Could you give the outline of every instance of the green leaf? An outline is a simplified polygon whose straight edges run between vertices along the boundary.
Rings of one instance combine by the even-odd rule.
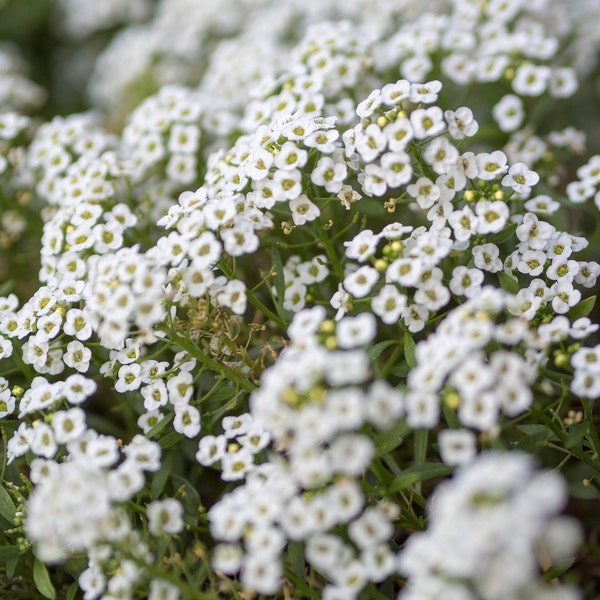
[[[17,546],[7,545],[3,545],[5,546],[0,546],[0,564],[4,564],[11,559],[19,555],[19,550]]]
[[[7,561],[5,567],[6,573],[6,577],[9,581],[13,579],[15,575],[16,569],[20,560],[20,555],[18,555],[13,558]]]
[[[160,445],[163,449],[165,449],[174,445],[181,441],[185,436],[175,431],[172,431],[158,441]]]
[[[178,475],[173,474],[172,478],[174,485],[181,491],[181,500],[186,510],[186,522],[195,526],[197,523],[199,514],[198,509],[201,505],[201,499],[195,487],[186,479]]]
[[[406,362],[410,368],[414,368],[417,363],[415,355],[415,347],[416,345],[414,339],[408,330],[404,330],[404,354]]]
[[[581,443],[583,439],[588,432],[588,422],[583,422],[569,427],[569,431],[567,437],[565,441],[565,447],[570,449],[581,446]]]
[[[521,290],[518,280],[510,276],[501,270],[498,274],[499,283],[502,289],[512,294],[516,294]]]
[[[77,592],[80,589],[77,581],[74,581],[69,587],[66,594],[66,600],[75,600]]]
[[[499,244],[513,236],[515,232],[517,227],[517,223],[511,223],[505,227],[497,233],[486,238],[486,241],[490,243]]]
[[[272,244],[271,263],[275,269],[273,279],[276,295],[274,299],[278,315],[283,318],[284,314],[283,303],[285,295],[285,284],[283,263],[279,251],[276,244]]]
[[[14,516],[16,512],[16,507],[12,499],[3,485],[0,485],[0,515],[6,519],[11,525],[14,525]]]
[[[549,567],[544,573],[544,578],[547,582],[558,577],[564,573],[573,565],[575,561],[575,557],[569,557],[561,560]]]
[[[596,301],[597,296],[591,296],[580,302],[569,311],[567,315],[571,322],[579,318],[588,316],[593,309]]]
[[[152,498],[158,498],[164,489],[172,470],[176,449],[164,454],[161,466],[158,472],[154,474],[150,489]]]
[[[56,592],[52,584],[46,567],[43,562],[36,558],[34,561],[33,572],[33,580],[38,590],[43,596],[49,600],[56,600]]]
[[[290,559],[290,565],[293,572],[299,579],[305,578],[305,569],[304,546],[302,542],[297,541],[289,542],[288,548],[288,552]]]
[[[553,431],[545,425],[541,424],[532,424],[528,425],[520,425],[516,428],[526,436],[517,443],[517,448],[530,452],[534,452],[541,447],[546,446],[549,441],[558,441],[558,439]]]
[[[426,429],[422,428],[415,431],[414,438],[414,447],[415,463],[418,465],[425,463],[428,446],[428,441],[429,431]]]
[[[153,439],[159,433],[173,420],[174,416],[175,415],[171,414],[164,417],[150,429],[146,435],[147,439]]]
[[[458,418],[456,411],[446,404],[446,402],[442,400],[441,405],[444,418],[446,422],[450,428],[457,429],[461,427],[461,424]]]
[[[367,354],[370,360],[370,362],[374,362],[387,348],[396,344],[396,340],[386,340],[381,342],[380,342],[375,345],[367,350]]]
[[[403,471],[402,474],[395,478],[390,488],[390,492],[393,493],[400,491],[420,482],[432,479],[449,476],[453,471],[453,467],[440,463],[423,463],[425,464],[416,465]]]
[[[402,444],[406,436],[410,433],[411,429],[407,424],[405,420],[400,420],[390,429],[375,435],[374,440],[376,447],[376,456],[379,457],[386,455]]]

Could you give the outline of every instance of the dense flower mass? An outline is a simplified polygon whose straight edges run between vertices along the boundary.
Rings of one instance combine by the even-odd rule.
[[[106,2],[55,0],[34,20],[32,35],[53,39],[52,74],[46,89],[34,80],[49,58],[12,44],[0,47],[0,422],[3,445],[0,496],[0,583],[17,596],[98,600],[243,598],[456,600],[581,600],[598,596],[595,504],[600,496],[598,414],[600,359],[598,311],[600,176],[598,94],[600,43],[592,0],[453,0],[334,0],[273,2],[268,0]],[[9,1],[0,4],[0,21],[27,26]]]

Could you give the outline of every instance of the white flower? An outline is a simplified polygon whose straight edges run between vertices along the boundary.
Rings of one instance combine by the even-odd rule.
[[[397,323],[406,309],[407,305],[407,297],[399,292],[396,286],[388,284],[382,287],[378,294],[371,300],[371,306],[373,313],[380,317],[383,322],[390,325]]]
[[[433,106],[425,109],[415,109],[410,115],[410,121],[413,128],[415,138],[420,139],[424,139],[430,137],[434,137],[445,130],[446,124],[443,117],[443,110],[437,106]]]
[[[217,295],[217,300],[221,305],[229,308],[236,314],[240,315],[245,312],[247,303],[246,288],[243,282],[236,280],[228,281],[224,287]]]
[[[502,180],[502,185],[513,188],[512,189],[517,193],[521,195],[527,195],[531,192],[531,187],[538,183],[539,179],[539,175],[535,172],[530,170],[524,163],[514,163],[509,169],[507,174]]]
[[[183,505],[177,500],[172,498],[168,498],[163,500],[151,502],[146,509],[146,515],[148,519],[148,526],[150,533],[154,535],[169,534],[175,534],[180,532],[184,529],[183,512]]]
[[[369,95],[366,99],[362,101],[358,104],[356,109],[356,113],[361,119],[364,118],[370,117],[381,104],[383,100],[381,90],[375,88]]]
[[[422,209],[428,209],[440,198],[440,190],[428,177],[420,177],[415,183],[407,186],[407,192],[416,199],[417,202]]]
[[[226,451],[227,440],[225,436],[216,436],[208,435],[201,438],[199,442],[198,450],[196,454],[196,458],[201,465],[209,466],[221,460]]]
[[[292,213],[292,218],[295,225],[303,225],[307,222],[313,221],[320,216],[320,210],[317,205],[309,200],[306,195],[302,194],[288,203]],[[327,190],[333,192],[338,190]]]
[[[380,159],[380,166],[384,169],[385,173],[384,177],[388,187],[395,188],[407,183],[411,180],[413,173],[410,156],[404,151],[389,152],[382,155]]]
[[[86,419],[85,412],[81,409],[76,407],[68,410],[60,411],[55,412],[52,417],[52,426],[56,442],[60,444],[64,444],[81,436],[86,428]]]
[[[411,88],[410,82],[404,79],[405,80],[399,80],[394,83],[389,83],[383,86],[381,90],[381,101],[388,106],[395,106],[407,98],[410,92]]]
[[[460,265],[453,269],[451,281],[449,283],[449,289],[454,294],[463,295],[470,299],[480,291],[484,276],[483,272],[475,268],[468,269],[470,268]]]
[[[442,83],[438,80],[433,80],[426,83],[410,83],[409,99],[411,103],[417,104],[422,103],[427,104],[431,104],[437,101],[440,92],[442,88]]]
[[[525,115],[522,101],[518,96],[511,94],[506,94],[493,108],[492,113],[500,129],[505,132],[509,132],[514,131],[519,128]]]
[[[353,317],[347,316],[340,320],[336,327],[336,336],[339,348],[347,349],[362,346],[370,342],[374,339],[377,330],[375,317],[371,313],[365,312]]]
[[[551,286],[551,291],[553,295],[552,304],[553,309],[559,314],[565,314],[581,300],[581,292],[573,287],[572,283],[567,280],[560,280]]]
[[[91,350],[83,345],[79,340],[73,340],[67,346],[66,351],[62,358],[66,365],[82,373],[88,371],[92,355]]]
[[[369,294],[379,278],[379,272],[374,268],[368,265],[364,265],[348,275],[344,278],[343,285],[345,289],[349,293],[356,298],[363,298]]]
[[[498,150],[491,153],[480,153],[476,155],[475,159],[478,171],[477,176],[484,181],[494,180],[498,175],[505,173],[508,169],[507,162],[507,158],[504,152]]]
[[[387,181],[388,171],[382,166],[374,164],[369,164],[365,166],[364,175],[362,178],[362,188],[365,193],[372,196],[383,196],[387,190]]]
[[[356,137],[356,152],[358,152],[363,160],[368,163],[373,161],[379,155],[383,152],[387,144],[387,137],[376,123],[372,123],[363,130],[359,131]]]
[[[470,108],[466,107],[461,107],[454,111],[447,110],[443,113],[448,124],[448,132],[454,139],[459,140],[473,136],[477,133],[479,126]]]
[[[491,233],[495,233],[503,229],[508,220],[509,214],[509,209],[506,203],[502,201],[479,200],[476,204],[475,208],[475,212],[478,218],[477,232],[481,234]]]
[[[238,450],[225,452],[221,458],[222,478],[225,481],[234,481],[243,479],[246,475],[254,466],[254,455],[247,447],[240,447]]]
[[[201,428],[201,419],[199,410],[193,406],[185,404],[175,404],[175,416],[173,422],[173,429],[189,438],[193,438],[197,436]]]
[[[371,548],[377,546],[390,539],[395,529],[392,524],[382,511],[374,507],[368,507],[360,517],[352,522],[348,528],[348,533],[353,542],[361,549]]]
[[[324,187],[329,193],[339,193],[347,174],[347,168],[345,163],[340,160],[336,160],[329,156],[324,156],[319,159],[311,174],[311,181],[317,185]]]
[[[283,566],[280,560],[275,560],[270,556],[265,557],[259,554],[257,555],[246,555],[242,563],[240,579],[241,583],[247,588],[254,590],[261,594],[269,595],[274,594],[280,589]]]
[[[528,274],[532,276],[539,276],[544,270],[546,259],[546,255],[543,251],[537,250],[526,250],[523,254],[517,265],[517,269],[522,273]]]
[[[414,136],[413,128],[409,119],[405,117],[403,118],[398,118],[385,126],[382,132],[385,134],[389,149],[394,152],[401,151],[405,149]]]
[[[412,429],[423,428],[433,429],[438,424],[440,411],[439,400],[437,394],[431,392],[411,391],[404,396],[405,409],[407,417],[407,423]]]
[[[503,266],[501,259],[499,257],[500,250],[493,242],[481,245],[475,246],[472,249],[472,253],[474,261],[476,267],[485,271],[494,273],[502,270]]]
[[[544,65],[536,65],[529,63],[524,63],[516,71],[514,79],[512,81],[512,88],[518,94],[524,96],[539,96],[546,90],[551,76],[551,69]]]
[[[439,452],[442,459],[445,463],[453,466],[466,464],[472,461],[476,455],[476,438],[472,431],[464,429],[443,429],[438,435]]]

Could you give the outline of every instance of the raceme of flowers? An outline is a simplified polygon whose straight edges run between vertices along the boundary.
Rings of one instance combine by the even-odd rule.
[[[249,594],[333,600],[364,597],[525,599],[584,598],[569,568],[585,542],[584,526],[570,512],[569,498],[594,498],[600,442],[594,428],[593,401],[600,397],[600,359],[593,293],[600,273],[594,229],[600,202],[600,158],[581,160],[586,134],[568,125],[554,131],[535,128],[535,114],[544,101],[574,103],[580,82],[594,69],[594,56],[572,62],[577,33],[585,34],[585,0],[560,24],[546,20],[554,1],[402,2],[291,2],[287,7],[231,0],[218,7],[178,0],[163,0],[154,9],[145,2],[99,8],[62,1],[62,29],[80,40],[127,22],[99,58],[88,83],[95,112],[57,116],[43,123],[23,114],[40,93],[32,86],[28,103],[0,93],[0,243],[17,250],[34,228],[39,263],[28,287],[0,288],[0,421],[5,447],[0,515],[9,523],[0,545],[33,562],[35,586],[45,597],[62,597],[64,577],[39,583],[65,567],[70,596],[87,600],[208,598]],[[561,159],[580,163],[569,181],[559,167]],[[264,16],[279,16],[271,31],[264,32]]]

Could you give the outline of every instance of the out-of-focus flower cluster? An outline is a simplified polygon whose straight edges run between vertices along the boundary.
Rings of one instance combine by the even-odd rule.
[[[594,1],[504,0],[299,2],[162,0],[122,3],[60,0],[49,28],[67,38],[53,66],[82,91],[83,113],[42,116],[43,90],[27,78],[17,50],[0,50],[0,303],[0,426],[5,447],[0,498],[2,576],[32,595],[92,600],[244,597],[253,593],[282,598],[578,599],[598,592],[586,569],[598,549],[587,530],[596,522],[588,506],[600,496],[596,399],[600,398],[600,356],[594,291],[600,274],[598,259],[600,159],[582,157],[600,122],[595,114],[600,39],[589,23]],[[585,128],[575,115],[590,112]],[[61,105],[55,86],[48,101]]]

